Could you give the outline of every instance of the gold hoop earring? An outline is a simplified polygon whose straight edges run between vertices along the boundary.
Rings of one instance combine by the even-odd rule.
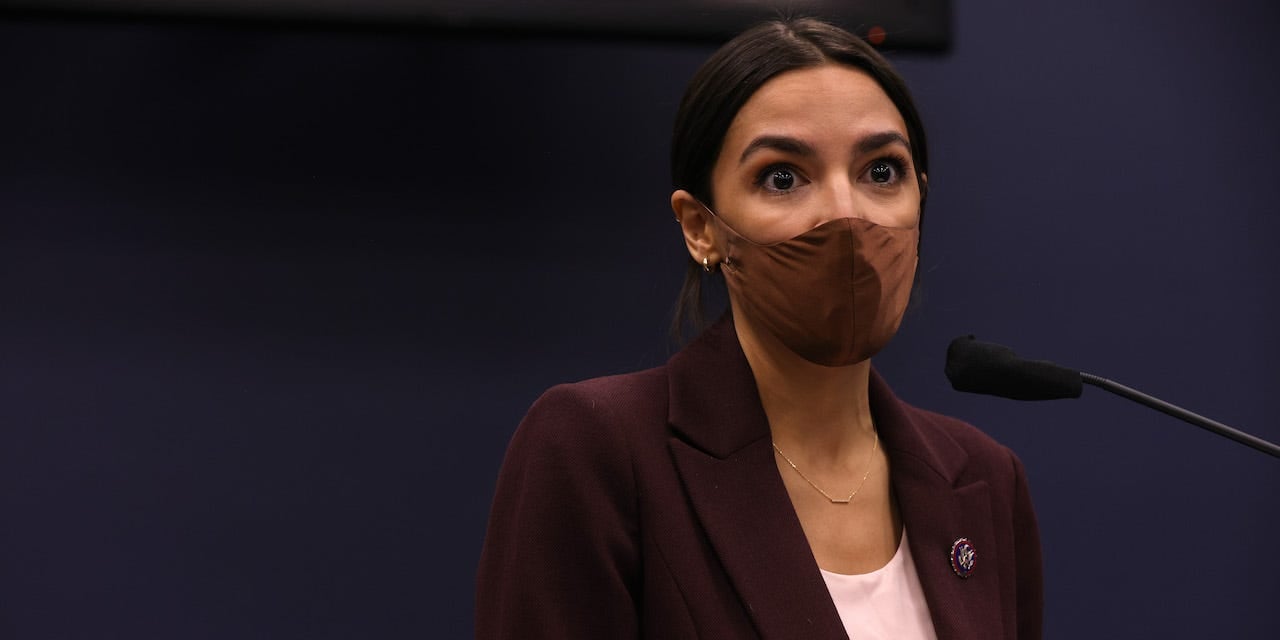
[[[702,261],[702,266],[705,272],[710,273],[712,270],[709,264],[709,259],[705,255]]]

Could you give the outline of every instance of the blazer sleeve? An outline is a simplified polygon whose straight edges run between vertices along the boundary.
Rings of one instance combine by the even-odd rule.
[[[552,388],[533,405],[513,436],[500,472],[477,576],[476,609],[476,639],[523,639],[634,638],[638,635],[636,574],[639,566],[636,482],[621,422],[611,415],[608,400],[582,383]]]
[[[1021,640],[1038,640],[1043,637],[1043,571],[1039,530],[1031,499],[1025,471],[1017,455],[1012,455],[1015,473],[1015,488],[1013,520],[1016,558],[1017,638]]]

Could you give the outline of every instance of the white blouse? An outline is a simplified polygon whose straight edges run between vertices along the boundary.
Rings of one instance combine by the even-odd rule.
[[[928,608],[907,541],[905,527],[896,553],[884,567],[867,574],[847,575],[820,570],[845,628],[851,640],[937,640]]]

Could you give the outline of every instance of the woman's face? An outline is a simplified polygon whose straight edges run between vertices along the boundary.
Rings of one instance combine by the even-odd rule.
[[[854,217],[890,227],[911,228],[918,224],[921,197],[910,152],[906,124],[892,101],[868,74],[848,67],[829,64],[784,73],[768,81],[747,101],[731,123],[711,176],[716,214],[735,231],[755,243],[768,244],[786,240],[833,219]],[[728,238],[722,235],[715,243],[725,256]]]

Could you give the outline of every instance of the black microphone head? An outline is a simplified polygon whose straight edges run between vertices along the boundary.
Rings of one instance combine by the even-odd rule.
[[[1033,361],[1020,358],[1009,348],[1001,345],[977,341],[972,334],[954,339],[948,347],[945,373],[955,390],[992,395],[1019,400],[1043,400],[1080,397],[1082,391],[1082,379],[1079,372],[1045,361]]]

